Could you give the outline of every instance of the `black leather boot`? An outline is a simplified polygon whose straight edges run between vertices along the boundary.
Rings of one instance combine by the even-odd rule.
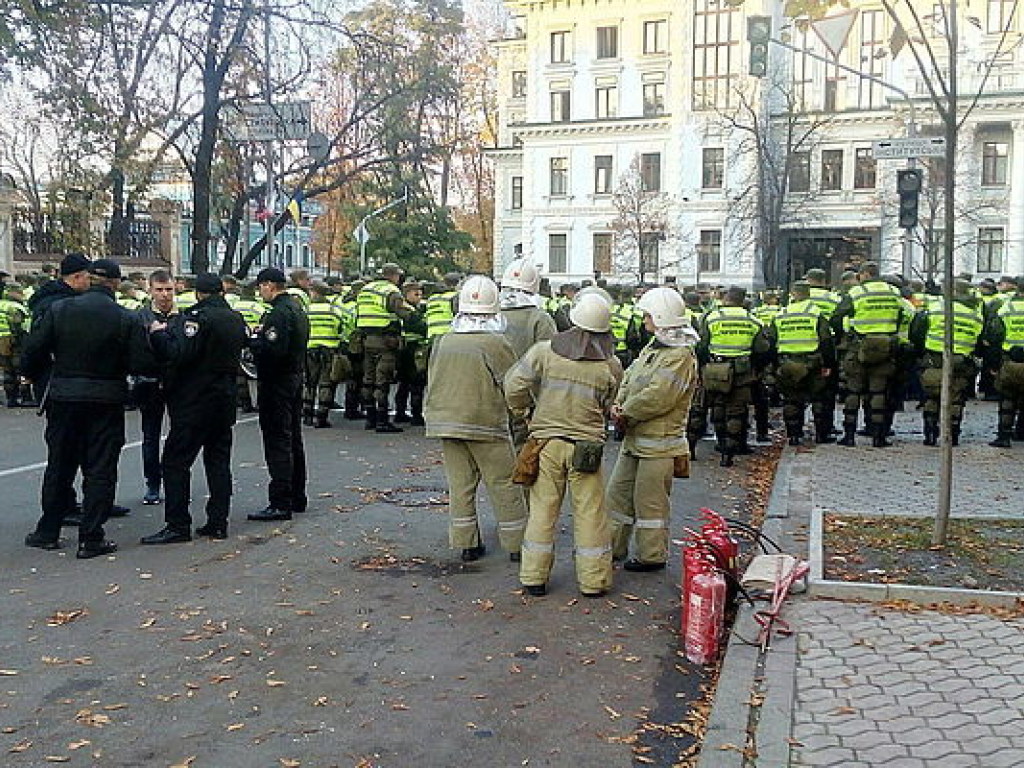
[[[367,407],[365,410],[366,423],[364,428],[367,430],[374,430],[377,426],[377,412],[375,408],[371,407]]]
[[[403,429],[390,422],[387,409],[381,409],[377,411],[376,424],[375,428],[377,433],[400,433],[404,431]]]
[[[891,443],[886,438],[888,430],[884,423],[873,425],[872,447],[879,448],[890,447]]]
[[[855,436],[856,436],[856,425],[844,425],[844,436],[839,441],[839,445],[847,447],[854,447],[856,444]]]
[[[925,416],[924,425],[924,445],[929,446],[936,446],[939,432],[937,421],[934,417]]]

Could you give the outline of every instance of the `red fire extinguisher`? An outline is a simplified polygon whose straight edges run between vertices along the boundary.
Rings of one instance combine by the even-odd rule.
[[[701,511],[703,517],[706,521],[701,530],[701,536],[708,546],[720,568],[732,577],[738,577],[738,567],[739,545],[736,539],[731,534],[728,523],[719,515],[710,509],[704,508]]]
[[[684,596],[686,601],[684,640],[685,653],[688,660],[694,663],[707,664],[717,657],[720,634],[724,621],[724,612],[726,600],[726,581],[717,566],[705,561],[699,569],[692,575],[689,587]]]
[[[683,548],[682,565],[683,579],[682,583],[681,618],[681,632],[685,635],[687,621],[688,599],[692,581],[694,576],[705,569],[710,564],[714,564],[714,559],[705,546],[699,534],[692,534],[687,539]]]

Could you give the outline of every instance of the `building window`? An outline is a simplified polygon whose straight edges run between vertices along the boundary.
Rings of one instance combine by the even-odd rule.
[[[550,159],[550,196],[555,197],[566,196],[568,193],[568,158],[564,157],[555,157]]]
[[[303,244],[301,249],[302,257],[302,266],[307,268],[312,266],[310,262],[310,248],[308,244]]]
[[[806,193],[810,191],[811,169],[811,155],[809,151],[800,151],[791,153],[789,160],[789,176],[788,191],[798,193]]]
[[[839,87],[841,79],[838,74],[838,70],[833,70],[832,73],[827,75],[824,86],[824,101],[823,108],[825,112],[833,112],[837,111],[838,97]]]
[[[549,264],[548,271],[552,273],[563,273],[567,272],[567,234],[549,234]]]
[[[979,229],[978,244],[977,273],[1001,273],[1003,269],[1003,256],[1005,248],[1004,228],[1000,227],[985,227]]]
[[[643,153],[640,157],[640,165],[641,185],[644,192],[659,192],[661,189],[661,157],[660,153]]]
[[[566,122],[570,121],[570,109],[571,103],[569,90],[559,90],[557,91],[552,91],[550,95],[551,109],[551,122],[555,123]]]
[[[613,118],[617,116],[618,91],[616,86],[601,86],[596,88],[595,93],[595,118],[600,119]]]
[[[797,111],[803,112],[808,110],[814,90],[814,83],[816,62],[807,54],[793,52],[793,102]],[[815,43],[814,34],[809,27],[804,29],[794,28],[793,34],[794,38],[793,45],[803,51],[813,50]]]
[[[569,63],[569,31],[558,31],[551,33],[550,41],[550,62],[554,64]]]
[[[999,34],[1006,30],[1012,31],[1013,23],[1014,10],[1020,0],[988,0],[987,5],[986,31],[991,34]]]
[[[597,195],[604,195],[611,194],[613,181],[613,157],[610,155],[595,156],[595,161],[594,166],[595,170],[594,193]]]
[[[982,162],[982,186],[1005,186],[1007,182],[1008,154],[1008,143],[1002,142],[989,141],[983,143]]]
[[[668,40],[667,31],[668,21],[663,19],[644,22],[643,31],[643,53],[648,55],[666,53]]]
[[[704,148],[702,162],[702,188],[707,189],[722,189],[724,181],[724,148]]]
[[[741,17],[739,8],[731,4],[712,0],[696,0],[694,17],[693,66],[693,106],[695,110],[706,110],[731,106],[734,99],[733,82],[741,55],[740,37]]]
[[[601,59],[614,59],[618,57],[618,26],[603,26],[597,28],[597,53],[596,58]]]
[[[876,185],[876,162],[871,148],[864,147],[856,149],[854,180],[854,189],[874,189]]]
[[[511,200],[510,207],[514,210],[521,210],[523,206],[523,176],[513,176],[511,179]]]
[[[595,233],[593,236],[593,270],[607,274],[612,272],[612,258],[613,236],[609,233]]]
[[[701,230],[698,248],[699,254],[700,272],[705,273],[709,272],[714,273],[721,271],[721,260],[722,234],[721,230]]]
[[[642,90],[643,96],[643,113],[645,117],[651,117],[665,115],[665,82],[657,82],[655,83],[645,83]]]
[[[657,274],[659,267],[659,248],[662,237],[660,233],[654,232],[641,233],[639,246],[640,256],[640,272],[644,274]]]
[[[294,246],[290,243],[285,246],[285,265],[288,267],[296,266],[294,264]]]
[[[824,191],[834,191],[842,189],[843,164],[843,150],[831,149],[833,150],[823,150],[821,154],[821,189]]]
[[[889,53],[888,42],[885,33],[885,10],[862,10],[860,14],[860,70],[869,75],[880,78],[884,75],[884,67],[885,56]],[[865,78],[858,78],[858,108],[867,109],[881,106],[884,92],[879,83]]]
[[[521,71],[513,71],[511,74],[512,90],[511,94],[513,98],[525,98],[527,94],[527,72]]]

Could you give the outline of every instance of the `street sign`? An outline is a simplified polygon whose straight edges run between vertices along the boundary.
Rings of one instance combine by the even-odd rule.
[[[312,159],[319,162],[327,159],[330,153],[331,147],[330,139],[324,134],[320,132],[315,132],[310,135],[307,140],[307,151]]]
[[[353,232],[353,237],[361,246],[366,244],[371,238],[371,236],[363,221],[355,229]]]
[[[230,139],[241,141],[306,140],[311,134],[311,101],[285,102],[275,104],[259,103],[246,103],[226,108],[225,121],[225,129]]]
[[[873,143],[873,155],[875,159],[904,159],[922,157],[937,157],[944,156],[946,152],[946,142],[944,137],[921,137],[919,138],[899,138],[879,140]]]

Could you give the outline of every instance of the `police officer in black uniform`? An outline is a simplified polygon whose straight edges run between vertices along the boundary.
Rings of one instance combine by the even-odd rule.
[[[35,530],[26,537],[26,545],[46,549],[58,549],[61,522],[67,510],[67,495],[77,469],[81,466],[84,492],[77,558],[86,559],[114,552],[117,545],[105,539],[103,525],[111,513],[116,489],[118,460],[125,441],[124,406],[128,396],[127,375],[152,372],[156,367],[137,317],[118,305],[114,299],[122,276],[117,262],[102,258],[88,265],[92,287],[82,295],[53,304],[33,329],[25,348],[26,372],[33,378],[53,362],[46,403],[48,460],[42,487],[42,515]]]
[[[265,509],[248,515],[248,519],[258,521],[290,520],[293,514],[305,511],[307,504],[306,489],[306,469],[301,426],[301,400],[304,364],[309,332],[309,321],[304,311],[286,290],[286,277],[280,269],[268,266],[258,274],[256,280],[260,297],[272,307],[263,317],[250,342],[257,370],[259,420],[270,479],[268,488],[269,504]]]
[[[190,541],[192,520],[189,510],[191,468],[201,450],[210,495],[206,507],[207,523],[196,530],[197,535],[226,539],[232,483],[230,464],[232,440],[237,408],[237,373],[241,353],[248,340],[248,329],[241,315],[231,309],[224,298],[222,278],[210,273],[197,275],[195,286],[198,302],[173,319],[169,324],[154,321],[150,326],[150,340],[158,359],[167,364],[165,380],[167,406],[171,425],[163,456],[165,495],[165,526],[161,531],[141,539],[141,544],[156,545]]]

